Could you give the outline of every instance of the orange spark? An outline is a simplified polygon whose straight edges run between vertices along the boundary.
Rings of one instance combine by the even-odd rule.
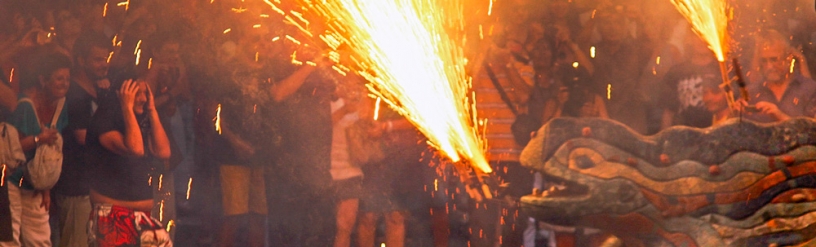
[[[109,54],[109,56],[107,58],[106,63],[110,63],[110,59],[111,60],[114,53],[112,50]]]
[[[223,33],[226,34],[230,32],[231,30],[231,28],[228,28],[224,30]]]
[[[163,181],[163,174],[160,174],[158,182],[158,190],[161,190],[162,189]]]
[[[13,80],[15,69],[16,68],[11,68],[10,72],[9,81],[10,82],[14,81]]]
[[[106,17],[106,16],[108,5],[107,1],[104,5],[103,9],[103,13],[102,16],[105,17]]]
[[[379,116],[381,100],[381,98],[377,97],[375,104],[375,106],[373,120],[378,120]]]
[[[147,69],[149,69],[147,70],[151,69],[152,65],[152,58],[149,58],[148,63]]]
[[[167,225],[166,227],[166,231],[169,232],[171,231],[171,229],[175,224],[173,220],[170,220]]]
[[[215,124],[215,129],[219,134],[219,136],[222,132],[221,123],[221,104],[218,104],[217,106],[217,110],[215,118],[213,119]]]
[[[136,52],[135,66],[136,65],[138,66],[140,62],[141,50],[142,49],[138,49]]]
[[[186,195],[186,199],[189,200],[190,197],[191,187],[193,179],[194,178],[190,177],[188,183]]]
[[[2,170],[2,174],[0,176],[0,187],[4,186],[4,184],[6,173],[6,164],[3,164]]]
[[[142,42],[142,40],[139,40],[137,43],[136,48],[134,50],[134,55],[136,55],[138,50],[140,49],[140,45]]]
[[[256,24],[252,26],[254,27],[252,28],[256,28],[256,29],[261,27],[261,24]]]

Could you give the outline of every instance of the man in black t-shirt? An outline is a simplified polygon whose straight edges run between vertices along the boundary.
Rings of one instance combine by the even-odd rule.
[[[703,102],[703,98],[704,88],[703,83],[705,78],[713,77],[718,78],[720,77],[719,65],[712,51],[708,49],[705,43],[695,35],[689,33],[686,38],[687,51],[691,53],[688,60],[674,66],[668,71],[663,80],[663,89],[661,93],[663,101],[662,105],[664,112],[662,117],[661,130],[676,125],[681,125],[702,128],[710,126],[712,122],[712,115],[707,110]]]
[[[329,63],[324,59],[317,58],[317,54],[301,46],[297,54],[304,59],[316,59],[317,66],[304,65],[282,73],[269,88],[274,107],[274,113],[281,139],[277,152],[265,152],[274,154],[275,165],[267,166],[265,175],[266,179],[270,242],[283,246],[332,246],[335,223],[333,199],[330,195],[332,178],[330,173],[331,161],[332,124],[330,103],[332,94],[335,91],[333,81],[326,75],[331,72]],[[283,60],[280,67],[287,67],[288,60]]]
[[[107,58],[112,49],[110,41],[104,35],[97,33],[86,33],[78,39],[74,46],[74,68],[72,74],[72,80],[66,96],[66,103],[68,110],[69,124],[63,132],[64,142],[64,155],[63,166],[60,178],[53,190],[59,211],[60,247],[71,246],[87,246],[87,216],[92,212],[86,175],[88,165],[85,158],[87,130],[90,124],[93,113],[97,110],[103,99],[112,97],[108,90],[109,82],[107,78],[108,67]]]

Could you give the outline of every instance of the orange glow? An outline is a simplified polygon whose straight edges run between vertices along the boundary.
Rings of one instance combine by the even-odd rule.
[[[103,13],[102,16],[105,17],[106,17],[106,16],[108,5],[107,1],[104,5],[103,9]]]
[[[0,187],[4,186],[4,184],[6,173],[6,165],[4,164],[3,163],[2,172],[0,175]]]
[[[11,68],[10,72],[9,81],[10,82],[14,81],[13,80],[15,68]]]
[[[480,122],[473,108],[470,79],[465,72],[466,61],[463,50],[464,38],[464,0],[433,1],[427,0],[384,1],[380,0],[348,0],[326,1],[321,4],[314,4],[308,0],[300,0],[302,7],[324,19],[333,20],[327,24],[328,34],[347,45],[352,55],[352,72],[360,75],[368,81],[367,87],[373,94],[411,122],[429,139],[429,143],[455,162],[464,160],[479,171],[486,173],[492,172],[484,154],[484,139],[480,136],[479,127],[474,124]],[[284,14],[286,22],[297,27],[306,34],[312,36],[303,27],[303,23]],[[274,4],[265,0],[267,4],[275,8]]]
[[[166,227],[166,231],[169,233],[170,232],[172,227],[176,225],[175,224],[173,220],[170,220],[167,225]]]

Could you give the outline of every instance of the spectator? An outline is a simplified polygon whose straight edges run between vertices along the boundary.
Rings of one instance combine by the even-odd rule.
[[[674,125],[681,125],[701,128],[709,126],[712,122],[711,115],[707,110],[703,102],[703,86],[704,78],[720,75],[719,64],[714,54],[708,47],[705,42],[696,35],[689,33],[686,37],[685,41],[688,54],[686,61],[672,67],[666,74],[663,80],[661,94],[663,110],[662,122],[661,127],[664,129]]]
[[[641,66],[639,62],[639,52],[638,48],[626,29],[626,20],[623,15],[608,9],[599,11],[599,17],[598,30],[601,35],[601,41],[595,45],[596,49],[596,55],[593,61],[594,69],[593,77],[595,81],[592,90],[600,95],[606,96],[606,104],[610,118],[620,122],[640,133],[645,133],[646,124],[644,102],[638,78]]]
[[[299,45],[296,56],[303,61],[314,61],[316,66],[306,64],[292,69],[289,54],[282,54],[275,64],[279,72],[273,79],[274,83],[267,87],[275,108],[275,117],[280,135],[280,140],[276,144],[277,150],[268,160],[275,160],[275,164],[268,166],[265,170],[269,216],[269,230],[270,242],[283,246],[332,246],[335,222],[333,198],[329,197],[331,186],[331,139],[325,137],[332,136],[331,113],[331,95],[335,92],[333,80],[328,77],[330,63],[311,46]],[[309,205],[307,208],[294,205]]]
[[[264,176],[264,166],[268,165],[268,157],[264,153],[273,148],[268,140],[274,140],[276,135],[268,105],[272,103],[269,95],[256,89],[264,85],[257,68],[248,63],[249,59],[239,55],[249,56],[248,52],[236,54],[235,43],[227,41],[219,52],[221,64],[219,69],[225,74],[218,76],[229,85],[222,100],[221,133],[216,140],[216,152],[220,153],[218,157],[222,191],[224,218],[220,234],[220,247],[235,246],[238,229],[242,222],[247,222],[247,246],[264,247],[266,226],[267,206]],[[257,90],[246,90],[250,88]]]
[[[720,86],[721,84],[721,79],[716,76],[705,76],[702,83],[703,91],[702,100],[707,110],[712,116],[712,122],[711,126],[716,126],[725,123],[729,118],[733,117],[732,110],[728,105],[727,94]]]
[[[358,81],[347,80],[344,85],[338,87],[337,93],[339,98],[332,102],[332,117],[333,127],[332,134],[331,171],[335,189],[335,195],[337,202],[336,212],[337,220],[337,230],[334,243],[334,247],[349,247],[351,243],[351,236],[356,222],[363,182],[363,172],[360,168],[360,164],[350,157],[352,152],[364,152],[368,150],[350,150],[355,147],[350,144],[352,136],[347,134],[350,127],[360,120],[360,110],[365,108],[359,106],[364,99],[363,92],[364,88],[357,86]]]
[[[816,82],[809,78],[793,74],[790,69],[795,52],[784,35],[775,30],[767,30],[760,33],[757,48],[757,54],[763,82],[753,84],[748,89],[750,98],[740,102],[743,107],[747,107],[746,111],[758,111],[754,113],[748,112],[747,117],[752,120],[765,123],[770,122],[783,121],[793,117],[807,117],[812,118],[816,116]]]
[[[363,172],[365,176],[363,180],[363,195],[360,201],[360,214],[357,232],[357,238],[359,246],[371,246],[376,244],[375,239],[377,222],[380,217],[384,218],[385,228],[385,246],[405,247],[406,233],[406,220],[408,216],[407,194],[411,188],[408,179],[408,173],[420,166],[419,160],[424,149],[423,138],[408,121],[392,111],[383,111],[371,134],[383,137],[386,160],[369,164],[363,167]]]
[[[60,247],[87,246],[87,217],[91,212],[91,205],[86,174],[89,166],[85,159],[87,150],[86,141],[87,131],[94,113],[101,104],[109,104],[113,97],[106,87],[110,84],[107,78],[108,66],[106,59],[111,49],[109,40],[100,34],[88,33],[77,40],[74,46],[75,58],[72,81],[67,93],[66,100],[70,122],[62,134],[64,138],[64,156],[62,172],[59,180],[53,189],[55,196],[55,202],[59,211]]]
[[[94,154],[90,160],[91,168],[89,173],[90,197],[93,207],[88,230],[90,245],[95,246],[173,246],[169,235],[159,220],[150,216],[150,212],[154,205],[152,185],[157,182],[150,177],[151,171],[156,169],[161,160],[167,160],[170,156],[169,142],[162,126],[154,104],[154,99],[150,89],[144,81],[125,80],[119,91],[119,101],[101,107],[94,115],[87,136],[87,144],[90,152]]]
[[[67,108],[64,104],[66,94],[69,86],[70,70],[70,59],[62,54],[47,54],[37,59],[38,65],[34,73],[36,81],[27,81],[23,86],[23,94],[12,116],[11,123],[18,129],[21,145],[28,161],[34,157],[37,146],[42,145],[50,145],[57,141],[58,135],[68,124],[68,117]],[[10,173],[7,177],[10,205],[11,209],[14,240],[10,242],[0,242],[0,246],[51,246],[48,210],[50,206],[50,190],[35,191],[32,185],[24,179],[23,169],[18,168]],[[58,115],[57,122],[53,123],[54,115]]]

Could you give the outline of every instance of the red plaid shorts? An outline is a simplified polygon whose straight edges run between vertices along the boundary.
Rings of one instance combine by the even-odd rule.
[[[169,235],[159,220],[150,217],[149,213],[138,211],[123,207],[107,204],[95,204],[92,212],[89,226],[89,246],[96,247],[108,247],[131,246],[140,247],[144,246],[157,247],[173,247],[172,242]]]

